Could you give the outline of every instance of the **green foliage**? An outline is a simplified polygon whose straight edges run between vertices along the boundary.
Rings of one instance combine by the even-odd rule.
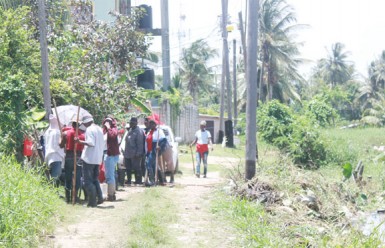
[[[0,152],[7,154],[17,154],[20,160],[20,148],[23,138],[23,132],[26,127],[24,122],[25,118],[25,110],[30,106],[35,106],[42,101],[41,86],[39,80],[40,63],[39,60],[40,53],[38,48],[38,44],[35,40],[31,39],[34,29],[30,27],[28,17],[29,9],[25,7],[14,10],[4,10],[0,8]]]
[[[296,164],[309,168],[317,168],[326,158],[326,149],[324,143],[321,139],[318,131],[314,127],[309,119],[304,116],[295,116],[291,109],[277,101],[272,101],[261,106],[258,112],[258,128],[260,136],[267,142],[280,148],[284,152],[289,153]]]
[[[211,108],[210,108],[203,107],[199,108],[199,113],[202,114],[209,115],[218,116],[219,114],[220,113],[216,110]]]
[[[325,161],[326,157],[326,147],[324,143],[320,137],[319,133],[313,126],[310,120],[303,116],[298,116],[295,120],[291,125],[292,132],[288,138],[289,142],[288,150],[295,163],[301,165],[305,166],[307,168],[317,168],[321,163]]]
[[[108,114],[112,114],[116,115],[123,114],[130,104],[130,100],[138,97],[140,90],[136,86],[135,75],[141,71],[137,70],[142,66],[137,59],[139,57],[145,57],[150,43],[143,33],[136,30],[137,20],[137,13],[133,10],[131,19],[130,17],[114,14],[115,19],[114,26],[97,21],[93,21],[86,23],[76,21],[82,19],[74,16],[74,22],[69,30],[54,39],[53,43],[55,46],[51,53],[52,69],[52,77],[66,82],[73,91],[69,91],[66,97],[62,96],[62,100],[72,100],[72,104],[80,105],[94,115],[97,122],[102,120]]]
[[[53,221],[58,210],[59,199],[53,188],[34,170],[26,171],[13,159],[5,157],[0,157],[0,164],[0,190],[0,247],[38,247],[39,237],[43,234],[53,230]]]
[[[293,121],[293,114],[291,110],[286,106],[280,103],[276,99],[266,104],[261,105],[257,112],[258,130],[261,136],[264,140],[281,148],[288,146],[288,142],[287,138],[292,132],[291,125]]]
[[[334,120],[337,116],[335,111],[330,104],[327,103],[324,99],[320,98],[313,98],[315,99],[309,101],[309,102],[305,103],[306,115],[310,117],[309,118],[314,120],[319,126],[324,127],[331,125]]]
[[[351,163],[347,163],[343,165],[343,172],[342,172],[345,179],[345,180],[349,179],[352,175],[353,168]]]
[[[184,90],[187,90],[189,94],[193,99],[193,102],[198,106],[198,100],[208,95],[214,91],[213,84],[213,78],[211,74],[213,69],[207,65],[208,61],[213,58],[217,56],[217,51],[211,48],[205,40],[200,39],[193,42],[189,48],[183,50],[182,60],[179,65],[179,79],[177,78],[174,82],[178,80],[181,81],[180,87],[181,89],[183,85]]]

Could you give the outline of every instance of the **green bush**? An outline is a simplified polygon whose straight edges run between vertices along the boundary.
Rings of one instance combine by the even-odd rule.
[[[260,135],[265,141],[278,147],[282,151],[290,154],[295,163],[306,168],[318,168],[321,163],[326,160],[326,148],[320,137],[319,133],[313,125],[312,119],[309,118],[305,115],[298,116],[293,114],[290,108],[276,101],[272,101],[260,107],[258,114],[258,130]]]
[[[304,116],[298,116],[292,124],[292,131],[290,138],[290,144],[288,150],[291,156],[296,164],[304,165],[308,168],[318,168],[321,163],[325,161],[326,157],[326,148],[320,137],[319,132],[312,126],[311,121]]]
[[[269,143],[276,145],[281,148],[287,147],[288,143],[287,137],[288,138],[292,132],[291,127],[293,120],[293,114],[291,110],[286,106],[282,104],[275,100],[273,100],[267,104],[261,105],[257,113],[258,131],[263,139]]]
[[[337,117],[336,111],[332,108],[332,106],[325,101],[321,99],[316,98],[306,103],[306,115],[316,122],[319,126],[324,127],[331,125],[336,117]]]
[[[3,157],[0,160],[0,247],[37,247],[41,235],[50,231],[53,227],[53,222],[55,218],[59,203],[60,202],[54,188],[49,185],[37,172],[31,169],[27,171],[22,168],[13,158]]]

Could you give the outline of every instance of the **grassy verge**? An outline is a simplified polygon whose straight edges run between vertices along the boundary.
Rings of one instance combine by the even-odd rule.
[[[382,245],[379,233],[383,228],[374,228],[373,232],[367,236],[362,233],[363,224],[358,221],[361,217],[365,222],[365,216],[384,206],[385,200],[383,192],[385,179],[383,168],[383,160],[376,159],[381,154],[372,147],[382,145],[384,129],[369,128],[363,129],[337,130],[339,129],[324,130],[324,134],[329,140],[328,149],[332,150],[339,161],[350,162],[354,167],[360,159],[365,166],[363,184],[357,184],[352,178],[343,181],[342,164],[334,163],[324,166],[317,170],[303,170],[292,164],[290,159],[273,148],[259,141],[259,161],[257,165],[257,172],[255,180],[249,185],[245,185],[242,177],[244,168],[242,162],[238,165],[232,166],[240,171],[232,173],[236,185],[228,186],[218,194],[212,209],[218,215],[227,219],[237,229],[239,246],[244,247],[378,247]],[[238,193],[229,195],[229,191]]]
[[[164,192],[170,190],[167,188],[156,187],[154,188],[146,189],[144,194],[137,195],[129,200],[133,206],[138,206],[140,209],[135,210],[136,215],[131,218],[128,224],[130,231],[129,239],[126,247],[179,247],[176,242],[177,242],[168,229],[167,226],[177,221],[175,213],[177,209],[173,203],[171,194]]]
[[[26,171],[13,159],[2,157],[0,160],[0,187],[0,247],[37,247],[41,236],[49,233],[53,230],[60,203],[56,190],[51,186],[37,173],[33,171]]]

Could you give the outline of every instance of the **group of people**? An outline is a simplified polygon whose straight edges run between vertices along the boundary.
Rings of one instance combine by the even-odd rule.
[[[174,183],[174,165],[172,161],[172,149],[163,131],[153,119],[145,118],[145,130],[141,129],[138,125],[138,119],[134,117],[130,119],[129,123],[126,127],[125,143],[124,148],[120,147],[120,138],[116,121],[112,116],[108,116],[102,121],[102,128],[95,124],[92,116],[85,116],[79,120],[72,120],[69,126],[61,128],[58,119],[52,114],[49,119],[50,125],[44,134],[45,150],[45,160],[55,185],[59,186],[63,160],[64,162],[64,182],[66,202],[78,201],[79,190],[83,187],[88,201],[87,207],[95,207],[104,201],[99,179],[100,164],[104,164],[105,172],[105,180],[107,184],[107,201],[116,201],[116,170],[120,153],[122,152],[127,175],[127,183],[131,184],[132,171],[134,172],[135,184],[142,185],[144,176],[146,186],[152,186],[158,183],[164,184],[166,182],[165,171],[170,171],[170,183]],[[75,181],[75,188],[73,188],[73,181]]]

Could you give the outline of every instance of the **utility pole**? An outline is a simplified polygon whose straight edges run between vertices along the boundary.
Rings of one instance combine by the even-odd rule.
[[[247,35],[247,53],[246,70],[247,92],[246,115],[246,143],[245,176],[246,180],[250,180],[255,176],[256,170],[256,161],[258,158],[256,134],[256,114],[257,106],[256,102],[257,92],[257,82],[258,78],[257,71],[257,50],[258,45],[257,41],[258,37],[258,22],[259,4],[259,0],[248,0],[248,6]]]
[[[224,135],[224,118],[225,100],[225,96],[226,74],[226,55],[228,51],[227,42],[227,31],[226,27],[227,23],[227,10],[228,0],[221,0],[222,6],[222,19],[221,23],[222,33],[222,39],[223,43],[222,52],[222,70],[221,81],[221,85],[220,112],[220,116],[219,137],[219,142],[222,143]]]
[[[46,111],[46,114],[45,119],[48,120],[49,115],[51,112],[51,100],[49,75],[48,52],[46,36],[46,29],[47,29],[45,5],[44,0],[38,0],[38,17],[39,21],[40,41],[41,60],[42,68],[42,75],[43,89],[43,93],[44,107]]]
[[[239,28],[241,36],[241,42],[243,55],[245,70],[246,71],[247,52],[246,45],[246,39],[245,30],[243,22],[242,12],[240,12],[238,13],[239,21]]]
[[[233,39],[233,98],[234,116],[234,127],[238,126],[237,125],[238,112],[237,109],[237,77],[236,58],[236,39]]]
[[[161,0],[161,22],[162,52],[162,56],[163,78],[163,90],[168,90],[170,86],[171,82],[170,63],[170,54],[169,31],[169,19],[168,4],[168,0]],[[171,123],[171,113],[170,111],[166,111],[166,123],[172,124]],[[168,107],[165,109],[169,109],[168,106],[170,106],[167,102],[163,103]]]

